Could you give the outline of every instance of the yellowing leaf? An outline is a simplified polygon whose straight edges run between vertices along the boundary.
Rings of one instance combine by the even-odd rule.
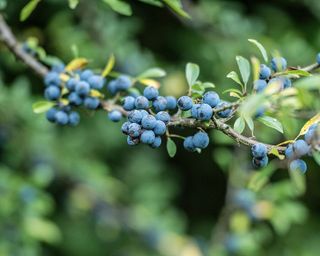
[[[77,58],[73,60],[66,66],[66,71],[73,71],[78,69],[82,69],[84,67],[88,64],[88,60],[85,58]]]
[[[296,141],[294,140],[288,140],[283,142],[282,142],[278,144],[277,145],[277,146],[281,146],[294,143]]]
[[[253,80],[255,81],[259,79],[260,66],[260,62],[258,58],[254,57],[252,57],[251,60],[252,66]]]
[[[140,83],[147,86],[151,86],[156,88],[160,88],[160,83],[158,81],[151,79],[143,79],[139,80]]]
[[[61,98],[60,103],[65,106],[69,104],[69,101],[66,99],[62,99]]]
[[[108,62],[105,67],[102,73],[102,76],[105,77],[108,75],[113,68],[115,64],[115,57],[112,53],[109,58]]]
[[[93,97],[103,98],[104,96],[102,93],[97,90],[94,90],[94,89],[90,91],[90,96]]]
[[[272,154],[276,156],[281,160],[284,160],[285,156],[280,154],[278,150],[276,148],[272,148],[269,152],[269,154]]]
[[[310,119],[310,120],[307,121],[300,131],[299,136],[298,134],[297,138],[302,135],[303,135],[308,131],[309,127],[316,123],[320,122],[320,113],[318,114]]]
[[[60,78],[63,82],[67,82],[69,79],[71,77],[66,74],[62,73],[60,74]]]

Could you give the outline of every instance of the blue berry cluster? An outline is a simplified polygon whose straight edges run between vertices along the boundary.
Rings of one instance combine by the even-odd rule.
[[[50,72],[44,78],[45,89],[44,96],[47,100],[57,102],[57,105],[46,113],[47,119],[52,122],[62,125],[66,125],[68,124],[74,126],[78,124],[80,120],[80,115],[76,112],[71,110],[75,107],[82,105],[88,109],[93,110],[97,109],[100,105],[100,98],[91,95],[92,90],[101,90],[105,84],[105,80],[102,76],[94,74],[92,70],[86,69],[82,71],[78,71],[73,74],[65,75],[69,79],[62,81],[61,76],[64,72],[64,66],[54,66]]]
[[[178,99],[177,104],[179,108],[183,111],[186,111],[191,110],[191,116],[196,119],[202,121],[210,121],[214,113],[214,110],[217,109],[227,107],[229,103],[225,101],[222,101],[217,93],[213,91],[208,91],[203,95],[202,99],[199,99],[197,103],[194,103],[192,99],[188,96],[183,96]],[[230,117],[232,113],[232,109],[231,108],[227,108],[227,109],[217,112],[217,116],[221,118],[226,118]]]
[[[268,163],[268,158],[267,154],[268,152],[267,148],[264,144],[260,143],[256,143],[256,144],[252,146],[251,150],[251,154],[253,158],[252,163],[255,169],[256,168],[261,168],[265,167]]]
[[[276,82],[280,84],[281,90],[288,88],[292,86],[292,82],[291,81],[288,77],[284,76],[273,78],[271,78],[273,73],[279,72],[283,71],[287,69],[287,62],[285,58],[281,57],[276,57],[271,60],[271,65],[270,63],[271,68],[264,64],[260,65],[259,79],[255,81],[254,82],[253,87],[256,92],[259,93],[263,92],[268,86],[269,85]]]
[[[217,93],[213,91],[209,91],[204,94],[202,98],[198,100],[195,104],[190,96],[183,96],[178,99],[177,104],[179,108],[183,111],[191,111],[191,116],[196,119],[200,121],[208,121],[212,119],[215,109],[223,108],[228,106],[228,102],[222,101]],[[186,137],[183,144],[185,149],[191,152],[195,152],[198,149],[203,149],[207,147],[209,143],[209,138],[206,132],[200,131],[192,136]],[[231,116],[232,112],[232,108],[227,108],[227,109],[220,111],[216,113],[218,117],[222,118],[226,118]]]
[[[291,144],[286,148],[285,153],[286,159],[288,159],[290,163],[289,164],[289,168],[291,171],[298,170],[304,173],[307,171],[307,166],[304,160],[300,159],[302,157],[310,153],[311,149],[311,144],[315,141],[319,139],[318,137],[317,130],[318,124],[315,124],[310,127],[305,135],[304,140],[300,139]]]
[[[153,148],[157,148],[160,147],[162,141],[161,136],[165,134],[167,129],[167,125],[171,118],[168,111],[176,109],[176,99],[171,96],[165,97],[159,96],[159,92],[156,88],[149,86],[144,89],[143,95],[134,97],[135,96],[126,96],[123,100],[123,106],[124,110],[129,111],[128,117],[128,121],[123,124],[121,129],[124,134],[128,135],[127,142],[130,145],[136,145],[140,143],[149,145]]]

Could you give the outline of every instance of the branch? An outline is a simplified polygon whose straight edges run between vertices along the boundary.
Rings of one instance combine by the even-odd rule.
[[[4,43],[11,52],[19,59],[23,62],[32,70],[38,75],[42,77],[43,77],[47,74],[48,70],[48,69],[35,58],[31,55],[24,51],[21,46],[16,39],[11,30],[5,21],[2,15],[0,13],[0,41]]]
[[[42,64],[34,57],[28,53],[24,51],[13,34],[11,30],[5,21],[2,15],[0,13],[0,41],[2,41],[15,56],[23,62],[32,70],[38,75],[44,78],[48,71],[47,67]],[[262,143],[252,138],[247,137],[240,134],[233,129],[228,125],[222,121],[214,117],[212,119],[209,123],[204,123],[199,121],[195,119],[189,118],[173,117],[171,121],[168,124],[169,127],[178,126],[193,128],[201,128],[205,130],[212,129],[216,129],[221,131],[228,136],[239,143],[244,145],[251,146],[257,143]],[[129,114],[119,105],[114,103],[114,100],[107,100],[101,102],[102,108],[108,112],[112,110],[119,110],[125,117]],[[235,109],[239,106],[240,102],[234,102],[227,106],[218,109],[214,109],[214,113],[215,113],[231,108]],[[269,151],[273,148],[276,148],[279,152],[283,153],[286,147],[281,147],[274,145],[267,144],[263,143],[266,145]]]

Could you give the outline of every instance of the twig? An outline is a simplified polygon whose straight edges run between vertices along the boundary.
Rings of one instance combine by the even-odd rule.
[[[23,62],[29,67],[37,74],[43,77],[47,74],[48,70],[48,69],[35,58],[31,55],[24,51],[21,46],[16,39],[8,25],[6,23],[2,15],[0,13],[0,41],[2,41],[15,56]]]

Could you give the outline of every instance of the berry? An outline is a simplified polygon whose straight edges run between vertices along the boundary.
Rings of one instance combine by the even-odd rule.
[[[128,122],[124,122],[121,127],[121,131],[125,134],[128,135],[129,131],[129,126],[131,123],[127,121]]]
[[[58,72],[57,72],[52,71],[48,72],[44,79],[44,82],[45,86],[59,86],[61,81],[60,80],[60,76]]]
[[[120,75],[116,80],[115,79],[116,83],[117,90],[122,91],[129,89],[129,87],[130,87],[132,83],[130,77],[129,77],[125,75]]]
[[[147,98],[143,96],[137,96],[139,97],[135,98],[135,107],[138,109],[147,109],[149,106],[149,102]]]
[[[189,151],[194,152],[195,150],[195,145],[193,143],[193,137],[191,136],[187,137],[186,137],[183,143],[184,148]]]
[[[153,100],[159,96],[159,93],[157,89],[151,86],[149,86],[145,88],[143,92],[143,95],[149,100]]]
[[[99,99],[94,97],[86,97],[84,100],[84,106],[89,109],[93,110],[97,109],[100,103]]]
[[[271,74],[271,72],[270,68],[263,64],[262,65],[261,63],[260,68],[259,78],[264,80],[269,78]]]
[[[146,130],[142,132],[140,139],[142,143],[147,144],[153,144],[155,140],[155,135],[153,131],[149,130]]]
[[[320,65],[320,53],[318,53],[316,57],[317,64]]]
[[[133,137],[134,138],[139,137],[141,132],[141,126],[139,124],[135,123],[131,123],[130,125],[129,123],[128,130],[129,136]]]
[[[68,115],[66,112],[59,110],[61,111],[57,111],[57,113],[55,115],[55,119],[57,124],[61,125],[65,125],[67,124],[69,120]]]
[[[89,78],[95,74],[90,70],[88,69],[85,70],[80,73],[80,79],[84,81],[88,81]]]
[[[191,109],[193,105],[193,103],[192,99],[188,96],[183,96],[179,98],[177,102],[178,106],[181,110],[186,111]]]
[[[89,94],[90,90],[90,86],[87,82],[83,81],[80,81],[76,84],[75,89],[76,93],[80,96],[87,96]]]
[[[135,98],[131,96],[127,96],[126,98],[125,96],[123,103],[123,107],[126,111],[130,111],[134,109],[135,107]]]
[[[199,120],[203,120],[206,121],[211,119],[213,114],[213,111],[211,106],[205,103],[202,104],[201,103],[197,110],[197,115]]]
[[[170,121],[170,116],[167,112],[163,111],[161,111],[156,114],[156,118],[157,120],[161,120],[162,121],[166,124]]]
[[[192,106],[191,113],[192,117],[198,119],[198,112],[200,105],[201,104],[195,104]]]
[[[291,144],[289,145],[288,146],[285,151],[285,155],[286,159],[290,159],[291,160],[295,158],[294,152],[293,149],[293,145]]]
[[[304,137],[306,142],[309,144],[311,144],[313,138],[315,134],[316,130],[318,124],[312,124],[314,125],[310,126]]]
[[[69,103],[72,104],[77,105],[75,106],[81,105],[83,101],[81,97],[75,92],[71,92],[68,97]]]
[[[131,146],[138,145],[139,143],[139,139],[137,138],[133,138],[129,136],[127,138],[127,144]]]
[[[259,93],[263,91],[267,86],[267,82],[265,80],[259,79],[260,80],[256,80],[254,83],[254,87],[253,85],[255,91]]]
[[[252,162],[255,169],[256,167],[257,169],[265,167],[268,163],[268,157],[266,154],[264,157],[260,158],[253,158]]]
[[[74,111],[70,113],[69,116],[69,123],[71,126],[75,126],[79,124],[80,120],[80,115],[76,112]]]
[[[153,143],[150,145],[152,148],[159,148],[161,146],[162,140],[160,136],[156,136]]]
[[[171,96],[168,96],[164,98],[167,100],[166,109],[170,110],[174,110],[176,108],[177,102],[175,97]]]
[[[295,159],[297,160],[293,160],[290,164],[289,167],[290,171],[300,171],[302,173],[306,173],[307,169],[307,165],[306,165],[305,161],[304,161],[300,159]]]
[[[148,115],[149,115],[148,111],[147,111],[143,109],[141,110],[139,110],[142,116],[142,118]]]
[[[213,108],[213,107],[217,106],[220,101],[220,98],[218,94],[217,93],[213,91],[208,91],[210,92],[206,92],[203,96],[203,103],[205,103],[209,105]]]
[[[53,122],[57,121],[56,120],[55,116],[58,111],[56,108],[50,108],[46,113],[46,117],[48,121]]]
[[[290,88],[292,85],[292,84],[291,80],[287,77],[283,77],[283,85],[284,89]]]
[[[156,113],[157,112],[164,111],[165,110],[167,106],[167,102],[166,98],[162,96],[158,96],[153,102],[153,104],[152,104]]]
[[[45,91],[44,95],[47,100],[49,100],[53,101],[59,99],[60,95],[60,89],[58,87],[54,86],[50,86],[46,88]]]
[[[148,129],[154,129],[156,125],[156,118],[154,116],[147,114],[149,115],[144,116],[142,119],[141,123],[143,128]]]
[[[153,132],[154,130],[155,135],[164,135],[166,131],[166,126],[164,122],[159,120],[156,120],[156,122]]]
[[[287,62],[285,58],[281,57],[274,57],[271,61],[271,67],[274,72],[278,72],[286,70],[287,66]]]
[[[232,110],[233,109],[230,108],[217,112],[217,115],[222,118],[226,118],[230,116],[232,114]],[[230,104],[226,103],[228,102],[222,101],[215,107],[219,109],[219,108],[223,108],[228,106]]]
[[[111,121],[116,122],[120,121],[122,117],[122,113],[118,110],[112,110],[112,111],[108,113],[108,117]]]
[[[66,88],[70,91],[76,90],[75,89],[75,87],[78,81],[78,80],[74,78],[70,78],[66,83]]]
[[[107,90],[111,93],[109,94],[114,95],[116,94],[118,90],[117,89],[117,82],[116,80],[112,80],[112,82],[111,80],[107,86]]]
[[[207,147],[209,143],[209,136],[204,132],[200,131],[194,135],[192,139],[194,146],[197,148],[203,149]]]
[[[307,154],[309,152],[310,148],[310,147],[305,141],[300,139],[300,140],[295,141],[293,144],[293,150],[296,156],[297,157],[299,158],[300,157]]]
[[[94,89],[99,90],[103,88],[105,81],[106,80],[102,77],[98,75],[93,75],[91,76],[90,76],[87,80],[91,88]]]
[[[128,120],[133,123],[140,123],[142,119],[142,113],[138,110],[134,110],[130,112],[128,116]]]
[[[266,156],[268,151],[266,146],[264,144],[260,143],[258,143],[254,144],[251,148],[251,152],[253,157],[256,158],[262,158]]]

